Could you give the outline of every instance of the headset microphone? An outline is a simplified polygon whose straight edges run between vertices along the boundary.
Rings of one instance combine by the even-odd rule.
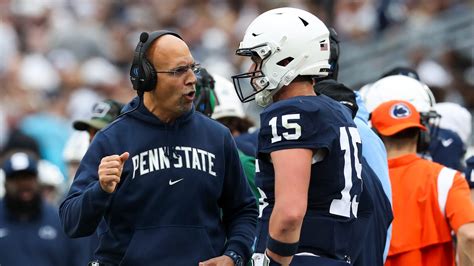
[[[148,40],[149,36],[150,35],[146,32],[142,32],[140,36],[140,42],[143,44]]]

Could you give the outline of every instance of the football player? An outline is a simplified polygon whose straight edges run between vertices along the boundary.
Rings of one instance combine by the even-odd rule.
[[[351,250],[351,230],[357,215],[357,209],[362,187],[361,144],[360,136],[349,112],[342,105],[323,95],[316,95],[313,89],[313,77],[326,76],[329,70],[329,30],[317,17],[303,10],[292,8],[279,8],[262,13],[249,25],[236,55],[251,57],[252,63],[249,72],[233,76],[234,85],[241,101],[246,102],[256,99],[257,104],[265,108],[260,117],[261,125],[259,134],[256,170],[256,182],[261,193],[259,221],[254,262],[269,265],[316,265],[349,265]],[[251,86],[245,86],[249,80]]]

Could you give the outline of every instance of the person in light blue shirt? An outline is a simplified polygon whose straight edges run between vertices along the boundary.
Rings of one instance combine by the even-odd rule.
[[[390,181],[388,173],[387,156],[386,150],[380,138],[376,134],[370,127],[368,123],[369,114],[358,92],[355,92],[356,96],[357,104],[359,108],[354,120],[356,124],[360,134],[363,142],[371,144],[364,146],[363,153],[370,165],[377,174],[379,178],[382,183],[384,190],[390,201],[392,201],[392,197]]]
[[[392,196],[390,179],[389,178],[386,149],[381,140],[376,134],[368,125],[369,113],[359,93],[355,91],[357,104],[359,109],[354,120],[359,131],[363,143],[367,143],[369,145],[364,145],[362,151],[363,157],[365,157],[368,163],[379,178],[380,182],[381,182],[385,193],[390,201],[392,206]],[[387,256],[391,238],[392,227],[390,226],[387,233],[387,239],[384,254],[384,262]]]

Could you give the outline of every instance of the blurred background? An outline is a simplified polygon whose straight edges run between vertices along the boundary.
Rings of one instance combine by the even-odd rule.
[[[196,60],[213,73],[229,78],[233,75],[247,69],[234,53],[247,25],[259,14],[274,7],[291,6],[308,10],[336,29],[341,40],[340,81],[355,89],[378,79],[383,72],[400,65],[411,67],[417,70],[421,79],[434,91],[437,102],[448,101],[458,103],[474,112],[474,4],[472,0],[332,0],[294,1],[268,0],[95,0],[0,0],[0,151],[6,152],[10,146],[28,143],[25,139],[34,140],[39,156],[57,167],[65,180],[70,178],[63,154],[65,145],[72,132],[72,121],[88,118],[95,103],[108,97],[126,103],[135,95],[128,77],[129,67],[140,32],[167,28],[179,32],[190,47]]]

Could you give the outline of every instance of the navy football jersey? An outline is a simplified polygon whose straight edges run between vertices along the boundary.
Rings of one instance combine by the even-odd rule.
[[[354,225],[353,236],[354,241],[351,242],[352,246],[351,251],[351,257],[353,264],[358,266],[373,265],[384,265],[383,257],[386,241],[387,231],[393,219],[392,207],[388,198],[385,193],[381,182],[364,157],[362,157],[362,161],[363,169],[362,173],[363,183],[363,190],[360,199],[357,219]]]
[[[312,149],[314,153],[311,169],[311,177],[309,188],[307,210],[303,223],[298,252],[309,252],[322,256],[333,258],[343,259],[350,254],[351,227],[357,215],[358,203],[362,189],[361,140],[355,124],[344,106],[325,96],[300,96],[277,102],[266,108],[261,114],[261,125],[258,142],[256,182],[261,194],[258,232],[256,246],[256,253],[264,253],[268,237],[268,224],[274,204],[274,168],[269,156],[271,152],[284,149],[299,148]]]
[[[446,129],[440,128],[436,130],[437,134],[431,138],[429,149],[431,156],[433,161],[441,164],[448,167],[462,172],[464,170],[463,163],[463,158],[466,151],[464,144],[458,134],[453,131]]]

